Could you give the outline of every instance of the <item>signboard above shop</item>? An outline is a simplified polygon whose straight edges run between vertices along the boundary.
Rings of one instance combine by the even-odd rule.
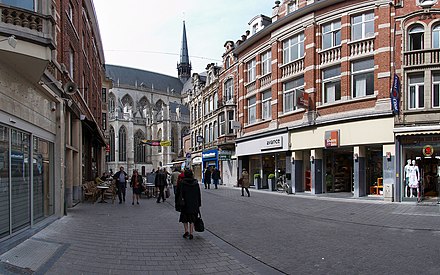
[[[340,136],[340,132],[339,130],[335,130],[333,131],[325,131],[325,148],[339,147]]]
[[[267,150],[277,148],[282,148],[283,146],[283,137],[281,136],[278,136],[274,137],[268,138],[264,140],[263,147],[262,146],[261,150]]]

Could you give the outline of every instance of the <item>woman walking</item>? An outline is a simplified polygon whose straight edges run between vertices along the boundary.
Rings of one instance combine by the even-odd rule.
[[[244,196],[244,188],[246,191],[249,198],[250,196],[249,188],[250,184],[249,179],[249,175],[245,168],[244,167],[242,171],[241,182],[241,196]]]
[[[132,203],[133,206],[134,204],[135,196],[136,198],[136,203],[139,204],[139,198],[142,191],[142,189],[143,179],[141,175],[139,175],[137,170],[134,170],[133,173],[131,180],[131,184],[133,192]]]
[[[183,180],[178,184],[175,199],[176,204],[181,195],[184,201],[184,206],[180,209],[181,213],[180,215],[179,222],[183,223],[184,227],[184,231],[183,238],[193,239],[194,225],[199,213],[199,209],[201,206],[201,195],[200,188],[196,179],[194,179],[193,174],[191,170],[185,170]]]

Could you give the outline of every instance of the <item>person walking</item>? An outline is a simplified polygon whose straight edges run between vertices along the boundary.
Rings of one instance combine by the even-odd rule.
[[[207,167],[205,170],[204,175],[204,181],[205,189],[210,189],[211,179],[211,167]]]
[[[177,167],[175,168],[174,169],[174,170],[171,175],[171,182],[173,186],[173,190],[175,196],[176,195],[177,187],[178,180],[180,173],[179,169]]]
[[[249,188],[250,184],[249,179],[249,175],[245,168],[243,168],[242,173],[240,180],[241,184],[241,196],[244,196],[244,191],[245,189],[249,198],[250,196]]]
[[[155,184],[156,188],[160,189],[159,190],[159,193],[157,197],[157,203],[160,203],[160,199],[162,198],[162,202],[166,201],[165,200],[164,189],[166,187],[167,183],[167,175],[165,169],[165,168],[163,169],[158,169],[157,173],[156,171]]]
[[[194,224],[200,212],[201,202],[201,194],[199,185],[196,179],[194,179],[193,172],[188,169],[184,171],[184,177],[181,182],[177,186],[177,194],[178,194],[175,198],[175,203],[177,203],[178,196],[181,195],[185,203],[183,207],[180,209],[180,213],[179,222],[183,223],[184,227],[184,231],[183,238],[193,239]]]
[[[143,185],[143,179],[141,175],[139,175],[137,170],[134,170],[131,179],[131,185],[133,193],[132,200],[132,205],[134,205],[134,201],[136,197],[136,203],[139,204],[139,198],[143,188],[142,183]]]
[[[125,202],[126,190],[126,183],[128,179],[128,175],[127,174],[124,170],[124,168],[125,167],[121,166],[119,171],[114,174],[113,177],[116,181],[117,187],[117,192],[119,200],[119,204],[122,204],[120,203]]]
[[[214,169],[212,173],[212,180],[216,190],[217,189],[218,189],[219,180],[221,179],[220,174],[220,172],[218,168],[217,167],[215,168]]]

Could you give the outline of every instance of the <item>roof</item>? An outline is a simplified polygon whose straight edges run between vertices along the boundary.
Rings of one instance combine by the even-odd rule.
[[[171,114],[172,113],[176,113],[176,109],[179,108],[182,115],[189,115],[189,110],[186,106],[179,103],[174,102],[170,102],[169,105]]]
[[[113,80],[114,85],[123,84],[132,86],[141,85],[142,83],[147,87],[151,88],[153,87],[155,91],[160,92],[167,92],[167,90],[171,91],[173,88],[176,92],[180,93],[182,89],[183,85],[179,79],[179,78],[166,75],[154,72],[132,68],[114,65],[105,64],[106,72],[106,76]]]

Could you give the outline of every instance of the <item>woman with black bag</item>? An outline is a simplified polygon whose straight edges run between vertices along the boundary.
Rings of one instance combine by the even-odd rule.
[[[178,185],[175,200],[175,204],[176,210],[181,212],[180,215],[179,222],[183,223],[184,227],[184,231],[183,238],[193,239],[194,223],[198,218],[200,212],[201,202],[201,194],[199,185],[196,179],[194,179],[193,174],[191,170],[185,170],[183,179]]]

